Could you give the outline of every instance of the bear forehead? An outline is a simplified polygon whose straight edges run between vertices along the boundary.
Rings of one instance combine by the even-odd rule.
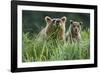
[[[51,20],[60,20],[60,18],[54,18]]]
[[[79,22],[73,22],[73,24],[78,25],[79,25]]]

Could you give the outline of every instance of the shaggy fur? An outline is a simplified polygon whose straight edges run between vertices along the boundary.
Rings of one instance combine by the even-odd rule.
[[[70,40],[71,42],[75,41],[73,42],[78,41],[78,43],[81,39],[81,24],[84,24],[82,22],[78,22],[76,21],[70,20],[70,25],[69,29],[66,34],[66,40]]]
[[[42,29],[40,33],[39,33],[41,38],[46,39],[52,38],[53,39],[65,40],[65,26],[66,20],[67,18],[65,16],[61,18],[54,18],[52,19],[51,17],[47,16],[45,18],[46,23],[46,27]]]

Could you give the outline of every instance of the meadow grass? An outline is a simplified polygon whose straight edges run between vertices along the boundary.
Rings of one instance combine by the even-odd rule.
[[[71,43],[68,41],[64,43],[65,42],[61,42],[57,40],[47,40],[41,41],[37,40],[38,38],[38,37],[33,35],[31,38],[29,35],[29,33],[23,33],[22,39],[23,43],[22,48],[22,61],[25,62],[30,62],[45,61],[51,61],[66,60],[74,60],[89,59],[90,57],[90,35],[89,28],[88,30],[83,30],[82,33],[81,31],[82,39],[80,43]]]

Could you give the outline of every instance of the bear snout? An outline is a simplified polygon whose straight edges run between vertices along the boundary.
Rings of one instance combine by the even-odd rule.
[[[57,20],[56,23],[57,26],[61,25],[60,24],[60,20]]]

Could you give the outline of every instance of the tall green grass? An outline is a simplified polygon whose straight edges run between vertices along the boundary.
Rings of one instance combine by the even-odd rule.
[[[90,38],[89,34],[90,36],[89,28],[88,30],[84,30],[81,32],[82,38],[81,42],[79,43],[70,43],[68,40],[66,43],[58,41],[59,40],[49,40],[39,41],[37,36],[30,37],[29,34],[30,33],[23,33],[22,39],[23,43],[22,48],[22,61],[25,62],[29,62],[44,61],[50,61],[65,60],[76,60],[85,59],[89,59],[90,57]]]

